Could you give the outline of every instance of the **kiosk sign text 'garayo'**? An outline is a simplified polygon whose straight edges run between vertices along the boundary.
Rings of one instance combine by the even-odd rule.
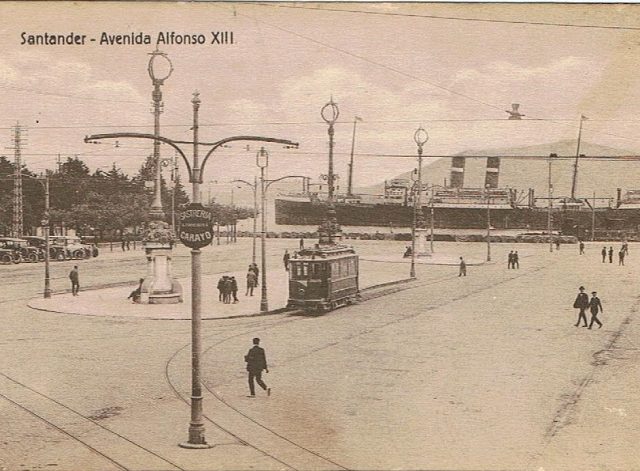
[[[187,247],[195,249],[204,247],[210,244],[213,239],[213,218],[211,212],[204,208],[202,204],[196,203],[188,205],[184,210],[180,212],[180,224],[179,237],[182,243]]]

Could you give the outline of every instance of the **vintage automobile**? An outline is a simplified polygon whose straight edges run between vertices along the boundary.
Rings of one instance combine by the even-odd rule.
[[[0,240],[0,247],[11,251],[12,253],[14,263],[27,262],[39,262],[39,256],[38,249],[34,247],[31,247],[27,241],[23,239],[17,238],[2,237]]]
[[[80,238],[75,236],[50,236],[50,246],[56,249],[61,249],[57,250],[55,258],[58,260],[71,259],[80,259],[91,258],[93,251],[92,247],[81,243]]]
[[[91,248],[91,255],[96,258],[99,254],[99,250],[96,241],[96,237],[94,236],[80,236],[82,244]]]
[[[5,264],[17,263],[20,261],[16,262],[14,261],[13,250],[9,249],[1,248],[0,246],[0,263]]]
[[[44,260],[45,256],[46,245],[46,241],[44,237],[36,236],[23,236],[23,239],[26,240],[29,246],[37,249],[38,253],[39,260]],[[56,258],[53,253],[52,254],[50,250],[50,258],[54,259]]]

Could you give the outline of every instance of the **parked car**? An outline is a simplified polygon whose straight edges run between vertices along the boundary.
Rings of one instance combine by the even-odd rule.
[[[95,236],[80,236],[81,240],[81,242],[83,245],[91,247],[91,255],[96,258],[99,254],[99,249],[98,249]]]
[[[46,241],[44,237],[36,236],[23,236],[23,239],[26,240],[29,246],[35,248],[38,252],[38,257],[40,261],[44,260],[45,256],[46,245]],[[55,259],[55,257],[50,252],[50,257]]]
[[[73,259],[79,259],[90,258],[92,255],[92,251],[91,247],[82,244],[79,237],[71,236],[50,236],[50,246],[58,249],[56,255],[56,260]]]
[[[19,262],[14,262],[13,250],[9,249],[1,248],[0,246],[0,263],[5,264],[17,263]]]
[[[31,247],[27,241],[23,239],[17,238],[2,237],[0,240],[0,247],[12,251],[14,263],[20,263],[21,261],[30,262],[38,262],[39,258],[38,249],[34,247]]]

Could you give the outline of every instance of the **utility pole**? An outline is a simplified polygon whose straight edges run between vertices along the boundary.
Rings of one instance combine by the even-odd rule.
[[[580,155],[581,134],[582,130],[582,125],[584,120],[587,119],[584,115],[580,115],[579,128],[577,142],[576,159],[575,157],[573,180],[572,179],[571,200],[575,200],[575,196],[577,185],[578,163]]]
[[[172,170],[171,177],[173,185],[172,190],[172,229],[175,236],[177,233],[176,229],[175,210],[175,201],[176,187],[179,176],[178,171],[178,164],[177,157],[178,157],[175,151],[172,161]]]
[[[356,130],[356,126],[358,121],[362,121],[362,118],[355,116],[354,118],[353,129],[352,142],[350,158],[348,180],[348,186],[347,195],[350,196],[352,195],[353,183],[353,178],[354,156],[355,142]]]
[[[551,233],[552,229],[552,205],[553,189],[551,177],[552,167],[552,158],[558,155],[553,153],[549,155],[548,164],[548,210],[547,219],[549,243],[549,251],[553,253],[553,242]]]
[[[12,224],[12,233],[13,237],[21,237],[23,233],[23,202],[22,179],[22,170],[21,151],[23,142],[22,131],[25,129],[18,124],[20,123],[16,123],[14,130],[13,147],[9,148],[14,150],[14,186],[13,201]]]
[[[486,261],[489,262],[491,261],[491,244],[490,240],[491,236],[491,229],[490,206],[490,189],[491,191],[490,185],[487,184],[485,188],[486,191],[487,205],[487,254]]]
[[[591,240],[592,241],[596,240],[595,239],[595,215],[596,197],[596,193],[594,190],[593,195],[592,216]]]
[[[45,174],[45,210],[42,223],[42,227],[44,231],[45,241],[45,274],[44,297],[45,299],[51,298],[50,275],[50,221],[50,185],[49,187],[50,179],[50,173],[48,169]]]

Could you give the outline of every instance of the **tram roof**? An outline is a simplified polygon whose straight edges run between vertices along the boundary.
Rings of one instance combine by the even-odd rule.
[[[338,245],[322,246],[316,245],[316,247],[303,249],[297,252],[297,256],[291,258],[292,261],[304,259],[304,260],[315,259],[330,259],[356,255],[354,248],[352,246],[344,245]]]

